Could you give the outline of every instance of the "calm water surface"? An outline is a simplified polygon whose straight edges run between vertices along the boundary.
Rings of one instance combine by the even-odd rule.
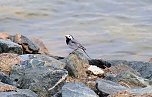
[[[64,34],[71,34],[83,44],[87,49],[88,54],[93,58],[112,59],[140,60],[147,61],[152,55],[152,0],[0,0],[0,32],[8,32],[12,34],[19,32],[29,37],[37,37],[41,39],[46,45],[51,53],[55,55],[63,56],[67,56],[71,50],[67,47],[65,43],[65,39]]]

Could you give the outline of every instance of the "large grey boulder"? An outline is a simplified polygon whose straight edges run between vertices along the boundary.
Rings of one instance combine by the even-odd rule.
[[[85,57],[84,54],[78,51],[74,51],[73,53],[69,54],[70,55],[63,60],[62,61],[66,63],[66,65],[65,69],[68,71],[69,75],[74,77],[78,78],[82,76],[86,76],[86,69],[85,69],[89,63],[87,57],[86,59],[86,55]]]
[[[45,57],[47,56],[35,55],[22,55],[22,57],[20,56],[22,59],[20,60],[24,60],[20,63],[22,64],[15,65],[13,66],[12,71],[10,75],[11,79],[15,81],[18,88],[25,89],[29,89],[33,91],[39,95],[41,97],[48,97],[52,96],[59,91],[64,83],[65,78],[67,77],[68,73],[64,68],[64,66],[62,66],[62,62],[58,62],[58,60],[55,61],[55,59],[49,58]]]
[[[69,83],[65,84],[62,88],[62,97],[98,97],[98,95],[92,90],[86,86],[82,83]]]
[[[9,40],[4,40],[0,39],[0,53],[11,53],[22,54],[22,47],[16,43],[13,42]]]

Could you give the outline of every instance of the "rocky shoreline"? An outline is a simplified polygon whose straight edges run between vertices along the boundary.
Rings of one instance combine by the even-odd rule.
[[[64,58],[62,57],[51,55],[41,40],[37,39],[39,38],[30,39],[25,36],[18,34],[14,35],[10,35],[7,33],[0,33],[0,82],[0,97],[152,97],[152,63],[148,62],[133,61],[117,60],[111,60],[105,61],[101,59],[96,59],[88,60],[82,52],[76,51],[70,54]]]

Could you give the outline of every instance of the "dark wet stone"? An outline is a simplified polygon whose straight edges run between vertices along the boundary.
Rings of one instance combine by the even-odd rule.
[[[22,47],[19,45],[15,43],[8,40],[4,40],[0,39],[0,53],[11,53],[22,54]]]
[[[62,88],[62,97],[98,97],[98,95],[92,90],[86,86],[82,83],[69,83],[65,84]]]
[[[107,67],[111,67],[111,64],[109,62],[99,59],[91,59],[93,60],[89,60],[89,64],[94,65],[103,69],[105,69]]]
[[[52,96],[59,91],[64,83],[65,78],[67,77],[68,73],[66,70],[62,69],[56,68],[53,66],[45,66],[45,62],[44,61],[46,60],[50,62],[52,62],[52,60],[48,60],[44,58],[44,59],[42,62],[41,59],[43,59],[43,57],[37,57],[40,55],[35,56],[30,55],[30,57],[28,55],[27,59],[30,58],[31,58],[31,59],[21,62],[21,64],[13,66],[12,71],[10,75],[11,79],[15,81],[16,81],[16,85],[18,88],[25,89],[29,89],[33,91],[39,95],[39,96],[44,97],[48,97]],[[24,60],[25,58],[27,56],[24,56]],[[32,58],[34,57],[37,59]],[[39,58],[40,60],[38,60]],[[55,64],[54,62],[53,64]],[[58,64],[57,66],[59,66]]]

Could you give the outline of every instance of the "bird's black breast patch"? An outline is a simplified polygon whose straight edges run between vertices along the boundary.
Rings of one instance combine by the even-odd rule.
[[[69,38],[66,38],[66,43],[68,46],[70,39]]]

